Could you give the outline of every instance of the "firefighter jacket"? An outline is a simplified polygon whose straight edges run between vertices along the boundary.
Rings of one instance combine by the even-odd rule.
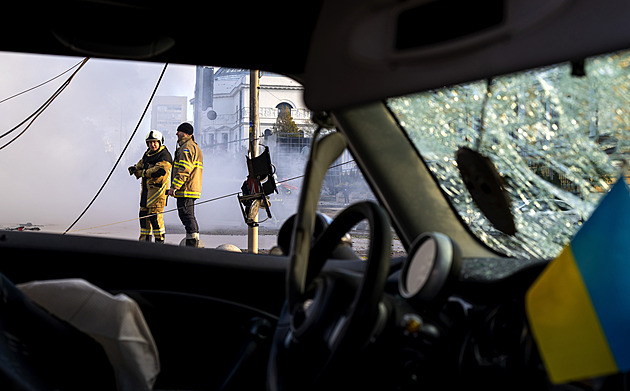
[[[134,174],[136,178],[142,178],[140,205],[142,207],[163,209],[166,204],[167,197],[166,192],[168,188],[168,180],[172,165],[172,161],[171,154],[163,144],[156,152],[146,151],[141,159],[135,166]]]
[[[202,185],[203,159],[202,151],[194,140],[194,136],[190,135],[182,138],[178,143],[178,147],[175,153],[175,159],[173,165],[171,187],[176,189],[174,196],[179,198],[183,197],[188,198],[200,198]]]

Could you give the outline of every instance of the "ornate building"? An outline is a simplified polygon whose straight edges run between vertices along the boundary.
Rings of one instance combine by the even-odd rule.
[[[204,175],[211,176],[214,188],[220,183],[230,183],[231,188],[238,190],[247,176],[246,156],[248,156],[250,120],[250,70],[240,69],[203,67],[197,66],[195,96],[191,101],[194,115],[195,138],[204,152]],[[274,211],[280,212],[279,216],[286,218],[281,211],[287,202],[297,202],[297,190],[301,185],[301,179],[310,149],[311,138],[317,126],[311,121],[311,111],[307,109],[303,100],[303,86],[290,78],[272,73],[261,73],[259,80],[258,119],[259,143],[269,148],[271,160],[275,168],[276,180],[280,183],[279,190],[280,194],[272,201]],[[335,195],[342,182],[358,171],[347,149],[327,174],[324,184],[324,193]],[[287,133],[281,132],[273,133],[274,125],[281,122],[277,118],[289,108],[290,119],[295,123],[293,132]],[[289,183],[283,183],[291,178],[297,178]]]
[[[193,104],[196,138],[202,148],[210,153],[219,152],[237,153],[243,156],[247,153],[249,136],[250,70],[241,69],[219,68],[204,67],[198,66],[197,71],[197,80]],[[291,116],[300,130],[306,135],[310,135],[314,129],[314,125],[311,121],[311,113],[305,106],[303,99],[303,87],[295,81],[287,77],[276,74],[263,72],[259,79],[259,120],[258,129],[260,134],[264,135],[267,129],[272,129],[282,108],[289,108]]]

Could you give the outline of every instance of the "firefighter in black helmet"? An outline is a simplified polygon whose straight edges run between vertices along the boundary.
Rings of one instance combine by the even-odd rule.
[[[169,187],[169,177],[172,165],[172,157],[165,145],[163,135],[158,130],[151,130],[145,138],[147,150],[137,164],[128,168],[129,174],[142,179],[141,184],[140,209],[139,215],[140,219],[140,241],[150,241],[153,235],[156,243],[164,243],[165,237],[165,229],[163,219],[163,213],[167,200],[166,192]]]
[[[191,124],[184,122],[178,126],[176,133],[178,140],[178,145],[176,149],[170,188],[167,193],[177,199],[178,214],[186,232],[185,245],[195,247],[204,247],[199,238],[199,226],[196,219],[194,209],[196,199],[200,198],[202,185],[203,165],[203,154],[195,140],[193,133],[194,130]]]

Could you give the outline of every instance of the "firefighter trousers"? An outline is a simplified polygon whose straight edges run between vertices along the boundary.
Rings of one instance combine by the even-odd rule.
[[[154,236],[156,243],[164,243],[165,237],[165,228],[163,218],[163,208],[151,208],[141,207],[139,212],[140,232],[139,241],[151,241],[151,236]]]
[[[199,227],[195,215],[194,209],[195,199],[193,198],[177,198],[177,204],[178,214],[181,221],[185,228],[186,234],[190,235],[191,234],[199,232]]]

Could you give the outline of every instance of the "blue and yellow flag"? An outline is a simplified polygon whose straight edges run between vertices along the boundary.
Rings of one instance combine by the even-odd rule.
[[[552,382],[559,383],[606,375],[630,370],[630,193],[626,181],[621,177],[559,256],[549,264],[526,293],[526,309],[529,322],[543,361]]]

